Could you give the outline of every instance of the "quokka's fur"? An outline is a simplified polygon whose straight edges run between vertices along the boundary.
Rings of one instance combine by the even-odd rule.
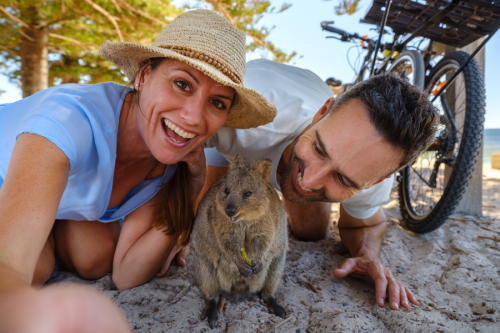
[[[217,308],[220,293],[241,294],[261,292],[261,296],[268,305],[271,312],[283,318],[287,315],[285,309],[276,303],[274,296],[283,275],[288,244],[286,213],[278,195],[268,180],[273,165],[269,159],[259,160],[251,164],[239,155],[230,166],[227,174],[218,179],[210,188],[199,205],[192,235],[192,246],[196,281],[207,301],[207,307],[202,318],[208,317],[209,324],[212,329],[218,319]],[[252,262],[252,266],[248,265],[242,257],[240,251],[243,247]]]

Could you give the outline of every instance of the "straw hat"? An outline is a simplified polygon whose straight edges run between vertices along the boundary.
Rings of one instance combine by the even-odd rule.
[[[261,95],[253,90],[245,87],[243,81],[246,69],[245,54],[245,33],[235,28],[229,21],[213,11],[205,10],[194,10],[181,14],[166,26],[151,46],[122,42],[115,43],[107,41],[100,47],[100,53],[102,57],[115,63],[126,74],[130,81],[134,81],[143,61],[150,58],[163,57],[175,59],[185,62],[221,84],[234,88],[238,95],[237,101],[231,108],[224,126],[232,128],[251,128],[266,124],[273,120],[277,112],[276,107]]]

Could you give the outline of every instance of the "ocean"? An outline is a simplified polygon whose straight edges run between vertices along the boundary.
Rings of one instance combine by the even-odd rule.
[[[500,153],[500,128],[495,129],[484,129],[483,152],[483,164],[491,164],[491,153]]]

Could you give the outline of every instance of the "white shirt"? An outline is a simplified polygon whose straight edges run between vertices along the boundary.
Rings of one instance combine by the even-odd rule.
[[[249,129],[236,129],[224,127],[205,143],[205,151],[208,165],[226,167],[239,154],[251,161],[263,158],[270,158],[273,164],[270,180],[272,185],[280,192],[280,187],[277,178],[277,170],[278,164],[285,148],[299,136],[306,127],[310,125],[314,116],[328,98],[333,97],[333,92],[317,75],[308,70],[263,59],[247,62],[247,69],[244,81],[246,86],[258,92],[276,105],[278,112],[274,121],[265,125]],[[342,202],[343,207],[350,216],[362,219],[370,217],[375,214],[379,207],[388,200],[393,182],[393,176],[368,189],[361,191],[354,196]]]

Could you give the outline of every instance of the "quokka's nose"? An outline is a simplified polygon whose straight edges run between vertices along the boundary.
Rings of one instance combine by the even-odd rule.
[[[234,214],[235,216],[236,208],[232,205],[227,205],[225,209],[225,212],[227,216],[232,217]]]

